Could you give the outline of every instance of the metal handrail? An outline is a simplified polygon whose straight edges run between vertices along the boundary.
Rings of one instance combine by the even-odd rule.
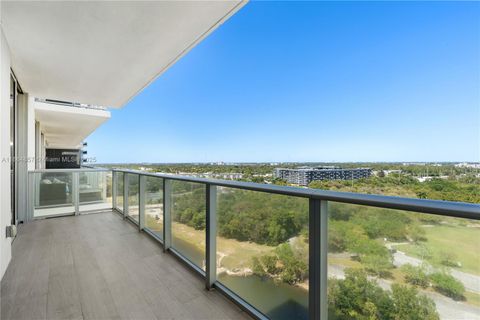
[[[334,191],[286,186],[226,180],[201,178],[167,174],[142,172],[138,170],[122,169],[112,169],[112,171],[150,176],[173,180],[189,182],[254,191],[301,197],[312,199],[323,200],[384,208],[418,212],[446,216],[480,220],[480,204],[437,200],[420,199],[391,196],[377,195]]]
[[[28,173],[60,173],[81,172],[108,172],[113,170],[106,168],[101,168],[95,167],[97,168],[78,168],[66,169],[68,168],[62,169],[41,169],[29,170]]]

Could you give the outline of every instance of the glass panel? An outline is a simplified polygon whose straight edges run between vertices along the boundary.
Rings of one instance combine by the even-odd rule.
[[[146,180],[145,209],[145,227],[163,239],[163,179],[150,176],[146,176]]]
[[[449,319],[470,319],[479,318],[480,282],[480,222],[462,219],[356,205],[333,203],[329,202],[328,298],[330,319],[348,319],[353,315],[360,319]]]
[[[91,171],[93,172],[79,172],[79,194],[80,210],[84,211],[106,209],[112,207],[111,188],[111,172]]]
[[[139,175],[135,174],[127,174],[128,184],[128,215],[132,218],[137,222],[139,222]]]
[[[217,193],[218,204],[217,211],[217,266],[218,280],[253,306],[272,319],[308,319],[308,203],[308,199],[281,195],[219,187]]]
[[[74,209],[72,193],[72,186],[73,176],[72,172],[46,172],[44,173],[35,173],[34,202],[34,217],[45,216],[60,214],[70,213],[74,212]]]
[[[172,217],[172,246],[184,256],[199,267],[205,270],[205,256],[206,236],[205,229],[206,219],[205,215],[206,205],[206,200],[205,195],[206,189],[204,184],[177,181],[172,181],[172,193],[171,197],[172,207],[171,211]]]
[[[116,197],[116,208],[121,212],[123,212],[124,198],[124,173],[120,172],[116,172],[117,179],[116,180],[116,190],[117,194]]]

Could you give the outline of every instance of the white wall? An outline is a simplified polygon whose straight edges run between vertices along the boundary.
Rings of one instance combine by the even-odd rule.
[[[0,25],[0,277],[4,277],[3,276],[11,258],[11,239],[6,238],[6,226],[11,225],[11,216],[10,199],[11,195],[10,174],[10,161],[2,161],[10,158],[10,67],[10,51],[4,35],[3,30]]]

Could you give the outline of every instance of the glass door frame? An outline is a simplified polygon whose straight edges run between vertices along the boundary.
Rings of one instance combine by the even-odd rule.
[[[11,202],[10,206],[11,214],[11,225],[17,225],[18,219],[18,171],[17,156],[18,150],[17,146],[18,142],[18,94],[23,93],[19,85],[13,70],[11,70],[10,75],[10,146],[10,164]]]

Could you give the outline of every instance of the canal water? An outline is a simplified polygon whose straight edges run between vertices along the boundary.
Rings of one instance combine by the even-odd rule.
[[[301,288],[283,283],[278,283],[269,278],[263,278],[256,276],[230,276],[226,274],[222,274],[217,278],[220,282],[270,318],[275,320],[308,319],[308,292]],[[172,238],[172,244],[174,248],[187,258],[198,266],[203,268],[205,257],[204,252],[198,250],[196,246],[178,238],[173,233]]]

